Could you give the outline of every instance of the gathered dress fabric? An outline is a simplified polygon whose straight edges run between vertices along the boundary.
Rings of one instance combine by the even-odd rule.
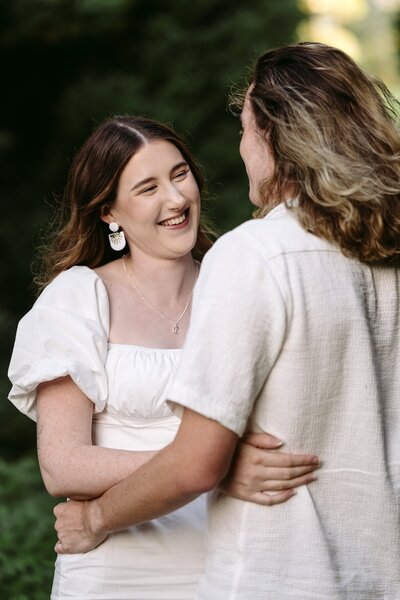
[[[107,292],[102,281],[92,269],[78,265],[62,273],[45,289],[31,310],[20,322],[8,375],[13,385],[9,398],[20,411],[36,421],[36,390],[40,383],[68,375],[94,404],[92,434],[93,444],[104,447],[135,451],[158,451],[173,440],[180,422],[166,402],[166,391],[172,380],[181,357],[180,349],[160,349],[109,343],[109,306]],[[56,561],[51,600],[77,599],[82,600],[194,600],[197,584],[204,567],[205,554],[206,500],[202,496],[179,510],[136,527],[113,533],[97,548],[85,554],[59,555]]]

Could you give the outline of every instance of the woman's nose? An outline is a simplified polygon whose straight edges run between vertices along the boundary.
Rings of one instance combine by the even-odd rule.
[[[168,206],[172,208],[179,209],[180,209],[186,204],[186,200],[184,196],[183,196],[178,188],[173,185],[171,185],[168,190],[167,193],[167,197]]]

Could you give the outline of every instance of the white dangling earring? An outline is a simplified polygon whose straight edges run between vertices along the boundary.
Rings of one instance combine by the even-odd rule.
[[[108,235],[111,248],[115,251],[119,251],[125,248],[126,242],[125,236],[123,231],[119,231],[119,225],[114,222],[109,223],[109,229],[113,232]]]

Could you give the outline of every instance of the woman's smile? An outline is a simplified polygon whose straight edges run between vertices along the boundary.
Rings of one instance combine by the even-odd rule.
[[[181,213],[180,215],[163,220],[158,223],[160,225],[166,228],[171,229],[183,229],[188,225],[189,221],[189,214],[190,208]]]

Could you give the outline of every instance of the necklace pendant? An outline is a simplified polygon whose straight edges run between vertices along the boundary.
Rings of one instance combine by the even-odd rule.
[[[180,333],[179,332],[179,326],[177,325],[176,324],[173,328],[173,332],[176,334]]]

